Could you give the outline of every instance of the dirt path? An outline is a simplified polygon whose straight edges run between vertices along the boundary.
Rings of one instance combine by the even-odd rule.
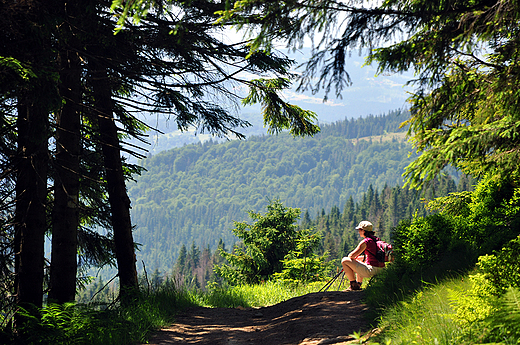
[[[162,329],[150,340],[149,344],[210,344],[214,345],[249,344],[271,345],[294,344],[302,345],[321,344],[345,344],[354,339],[349,336],[355,332],[365,332],[369,330],[369,325],[364,316],[368,308],[362,301],[363,294],[361,290],[350,292],[331,292],[313,293],[291,299],[272,306],[255,309],[234,308],[236,309],[198,307],[189,309],[183,314],[178,316],[176,322],[170,328]]]

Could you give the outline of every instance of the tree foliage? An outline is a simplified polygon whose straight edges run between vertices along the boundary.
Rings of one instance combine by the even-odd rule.
[[[324,280],[327,276],[331,267],[331,263],[328,259],[328,254],[326,251],[322,256],[316,253],[320,246],[321,238],[318,233],[313,233],[308,229],[301,229],[296,240],[296,248],[288,253],[281,262],[283,266],[282,271],[273,273],[273,279],[284,282],[288,282],[294,284],[305,283]]]
[[[341,258],[359,244],[359,237],[353,229],[362,219],[370,219],[374,224],[377,235],[390,243],[394,239],[393,232],[400,220],[409,220],[413,217],[421,217],[430,214],[425,207],[421,194],[414,190],[397,186],[392,188],[385,186],[381,191],[375,190],[370,186],[367,192],[363,194],[359,203],[350,198],[341,212],[340,207],[334,206],[327,212],[323,209],[312,218],[308,211],[304,211],[298,226],[297,247],[284,257],[282,272],[274,273],[272,278],[291,283],[321,279],[332,272],[334,267],[339,267]],[[160,279],[171,279],[179,286],[189,289],[206,289],[209,282],[213,285],[226,285],[225,281],[212,270],[215,265],[220,266],[228,262],[219,252],[228,252],[221,238],[213,253],[209,245],[202,250],[192,241],[190,246],[182,244],[176,256],[176,262],[171,272],[172,246],[160,245],[161,251],[153,250],[149,241],[143,241],[143,249],[138,253],[144,262],[155,265],[161,269]],[[466,178],[461,178],[457,187],[449,177],[430,186],[425,195],[428,199],[435,195],[445,195],[452,192],[466,190],[468,183]],[[219,235],[219,231],[213,230],[204,236],[204,244]],[[237,241],[231,250],[232,254],[235,247],[244,249],[243,243]],[[433,250],[442,251],[442,247],[438,246]],[[172,241],[153,241],[162,243]],[[191,258],[201,258],[196,261]],[[154,237],[146,234],[147,238]]]
[[[266,214],[248,212],[254,223],[236,222],[233,232],[241,241],[230,254],[220,247],[219,252],[227,262],[214,267],[215,272],[231,285],[245,283],[249,284],[272,279],[293,283],[316,281],[325,278],[330,265],[327,261],[327,254],[319,256],[315,253],[320,243],[320,236],[309,229],[300,229],[295,222],[300,217],[300,209],[287,208],[278,200],[274,200],[269,203]]]
[[[368,63],[377,63],[379,73],[396,73],[413,69],[417,77],[409,82],[416,87],[410,98],[411,112],[409,134],[420,155],[406,169],[407,182],[414,187],[419,187],[436,176],[449,164],[469,174],[480,176],[491,173],[499,177],[517,175],[517,164],[519,152],[519,69],[519,3],[510,0],[444,1],[409,1],[395,0],[367,5],[354,1],[316,0],[284,1],[245,1],[230,1],[230,7],[221,13],[221,22],[231,21],[248,30],[252,36],[251,50],[270,48],[273,42],[284,41],[289,47],[298,48],[308,38],[315,38],[313,56],[305,63],[299,86],[301,90],[309,89],[316,91],[323,88],[327,94],[334,87],[337,97],[350,82],[345,58],[356,49],[366,49]]]
[[[485,279],[488,280],[493,287],[492,292],[499,294],[504,294],[509,287],[520,288],[520,264],[517,259],[520,255],[520,237],[516,237],[506,244],[499,250],[494,251],[492,254],[485,255],[480,257],[477,266],[481,274],[483,274]],[[507,266],[503,264],[507,262]]]
[[[271,129],[289,129],[300,135],[312,135],[319,131],[315,114],[286,104],[276,95],[285,84],[270,86],[251,82],[245,74],[267,82],[290,78],[291,59],[260,51],[250,54],[247,42],[227,43],[217,35],[224,28],[210,25],[216,18],[215,11],[223,9],[224,4],[206,1],[159,4],[136,25],[125,26],[114,36],[116,26],[109,2],[96,0],[72,3],[56,0],[45,4],[41,1],[13,2],[3,1],[0,6],[2,35],[0,50],[0,107],[2,178],[2,196],[11,191],[16,196],[2,199],[2,212],[14,215],[14,220],[2,221],[3,258],[14,262],[3,264],[4,269],[14,268],[14,275],[1,276],[19,303],[31,303],[37,306],[42,304],[45,266],[44,237],[49,230],[53,237],[51,263],[50,298],[62,302],[74,300],[78,252],[84,255],[78,263],[100,265],[117,262],[121,291],[138,288],[129,200],[126,190],[126,180],[141,168],[125,163],[121,151],[143,157],[134,146],[124,144],[127,138],[143,139],[144,132],[150,128],[135,117],[139,111],[171,116],[181,131],[195,126],[198,131],[222,137],[243,137],[239,129],[249,124],[233,112],[241,97],[236,86],[250,87],[263,94],[251,102],[262,101],[264,97],[271,97],[265,108]]]
[[[267,207],[267,211],[264,215],[251,211],[247,213],[254,222],[252,225],[245,222],[235,222],[234,234],[242,240],[243,246],[235,246],[233,253],[228,253],[222,250],[221,254],[229,263],[216,267],[217,273],[222,276],[231,284],[248,283],[257,283],[263,280],[268,280],[274,273],[282,271],[283,260],[286,255],[295,250],[297,246],[298,230],[296,222],[300,215],[300,210],[286,207],[278,200],[273,200]]]

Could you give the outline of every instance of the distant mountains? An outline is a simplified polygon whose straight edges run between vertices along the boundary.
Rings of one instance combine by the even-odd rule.
[[[405,111],[407,107],[408,92],[412,89],[406,86],[406,82],[412,78],[411,74],[388,74],[376,76],[376,66],[363,66],[364,58],[355,53],[347,59],[346,66],[352,81],[352,85],[344,89],[339,100],[332,92],[327,102],[323,102],[324,93],[314,94],[310,92],[296,93],[294,88],[284,91],[284,99],[305,109],[313,111],[318,115],[319,124],[328,124],[349,119],[355,119],[372,115],[379,115],[384,114],[393,109]],[[149,124],[161,130],[164,134],[150,132],[150,144],[144,148],[152,154],[156,154],[162,151],[188,144],[203,142],[211,139],[210,135],[200,134],[194,135],[194,131],[183,133],[179,132],[174,122],[162,116],[150,116],[143,115],[142,118]],[[265,134],[266,133],[260,113],[260,106],[249,106],[237,109],[237,115],[251,123],[253,126],[240,131],[248,137]],[[306,48],[288,55],[300,64],[309,56],[310,50]],[[141,143],[133,142],[140,145]]]
[[[405,142],[403,130],[398,129],[399,124],[407,118],[409,114],[394,110],[388,114],[341,121],[322,126],[322,132],[311,138],[295,138],[285,133],[274,136],[252,136],[248,140],[219,143],[211,141],[186,146],[159,153],[141,162],[148,170],[128,186],[133,208],[132,215],[135,227],[135,241],[142,244],[137,260],[144,260],[147,266],[165,271],[172,267],[178,251],[184,243],[188,248],[194,242],[203,249],[208,246],[214,250],[220,238],[230,246],[236,240],[232,234],[233,221],[249,220],[246,211],[264,212],[269,199],[279,198],[286,206],[308,210],[311,217],[324,210],[329,210],[334,206],[342,207],[351,196],[356,200],[366,192],[371,184],[377,191],[386,186],[402,185],[402,170],[414,157],[409,157],[410,145]]]

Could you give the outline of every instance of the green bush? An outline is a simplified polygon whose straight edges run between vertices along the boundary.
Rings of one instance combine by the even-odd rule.
[[[472,338],[478,334],[478,338],[482,336],[482,326],[480,323],[493,314],[496,310],[496,297],[492,284],[480,274],[473,274],[468,276],[469,288],[462,290],[451,290],[449,295],[450,303],[455,311],[454,321],[463,331],[463,338]]]
[[[220,254],[230,263],[215,266],[215,272],[222,277],[230,284],[235,285],[244,283],[251,284],[267,280],[276,272],[282,272],[282,261],[286,255],[296,248],[296,240],[298,236],[296,221],[301,213],[300,209],[286,207],[278,200],[273,200],[267,207],[267,211],[264,215],[250,211],[249,215],[254,221],[253,225],[246,222],[235,222],[234,234],[242,240],[244,246],[235,246],[233,254],[220,250]]]
[[[481,181],[476,187],[472,195],[471,201],[469,205],[470,214],[467,218],[467,223],[471,225],[460,235],[475,248],[479,255],[489,254],[494,250],[500,249],[507,242],[518,235],[518,230],[520,227],[520,190],[512,181],[506,180],[499,181],[487,178]]]
[[[282,261],[283,267],[282,271],[273,274],[273,279],[292,284],[306,283],[311,282],[326,280],[326,275],[334,263],[328,261],[328,252],[321,256],[314,253],[320,244],[321,238],[319,234],[311,234],[310,230],[305,229],[298,232],[298,237],[296,240],[296,248],[287,254]]]
[[[469,274],[435,284],[427,284],[419,291],[384,309],[378,326],[383,331],[371,340],[369,344],[456,344],[460,345],[481,344],[518,344],[520,340],[520,289],[510,288],[500,297],[494,296],[492,284],[481,274]]]
[[[506,244],[502,249],[492,254],[479,257],[476,272],[468,277],[472,284],[470,289],[461,293],[454,293],[451,298],[453,306],[456,311],[456,321],[464,331],[467,339],[473,339],[477,333],[481,339],[488,342],[499,341],[509,344],[517,344],[520,340],[520,235]]]
[[[450,249],[453,238],[454,230],[450,217],[440,214],[435,214],[430,216],[416,218],[409,222],[401,222],[394,232],[394,243],[396,247],[395,252],[399,260],[413,271],[417,271],[424,267],[429,267],[434,262],[438,261],[445,252]]]
[[[497,251],[493,254],[485,255],[480,257],[477,266],[486,280],[489,281],[496,294],[503,294],[509,287],[520,288],[520,236],[508,242],[500,251]]]
[[[417,217],[411,220],[401,221],[392,236],[396,258],[394,263],[388,264],[384,271],[370,280],[367,296],[368,303],[379,306],[391,304],[402,299],[418,290],[425,283],[433,283],[459,275],[473,266],[477,258],[470,244],[461,238],[460,232],[465,230],[466,224],[460,217],[439,213],[423,217]]]
[[[520,188],[516,188],[508,181],[496,181],[485,179],[479,183],[474,192],[461,194],[456,194],[436,200],[433,204],[440,212],[432,215],[401,221],[393,233],[392,238],[396,255],[396,262],[386,269],[384,273],[373,278],[370,282],[371,291],[367,291],[368,301],[377,305],[388,305],[420,289],[424,282],[434,283],[468,271],[473,268],[479,257],[498,249],[517,235],[520,227]],[[517,260],[512,260],[515,254],[513,241],[508,247],[512,254],[506,259],[507,250],[500,254],[505,258],[498,262],[484,256],[479,260],[483,268],[489,266],[489,279],[498,281],[494,286],[502,286],[505,290],[509,285],[504,281],[511,281]],[[498,273],[493,278],[493,271]]]
[[[298,282],[316,281],[323,279],[329,266],[326,262],[327,254],[320,256],[313,254],[321,242],[318,234],[313,234],[307,229],[298,230],[296,222],[300,215],[300,209],[284,207],[280,200],[274,200],[267,207],[267,212],[263,215],[249,211],[250,216],[255,222],[251,225],[244,222],[236,222],[233,231],[243,242],[234,248],[232,254],[220,249],[220,254],[229,262],[214,267],[215,272],[231,285],[256,284],[273,278],[293,283]]]

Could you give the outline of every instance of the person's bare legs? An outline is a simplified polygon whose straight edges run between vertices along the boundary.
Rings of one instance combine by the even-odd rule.
[[[356,273],[353,268],[355,267],[352,259],[348,257],[344,257],[341,262],[342,266],[346,276],[349,281],[355,281],[356,279]]]

